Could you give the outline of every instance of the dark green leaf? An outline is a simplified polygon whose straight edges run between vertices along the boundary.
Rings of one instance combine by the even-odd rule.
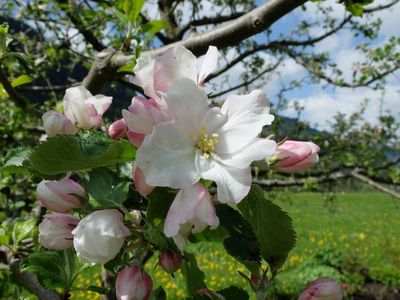
[[[131,144],[124,140],[114,141],[108,138],[96,136],[83,136],[59,135],[50,138],[36,146],[33,150],[29,160],[32,169],[48,175],[53,175],[63,173],[70,171],[76,171],[85,170],[132,161],[135,159],[135,150]]]
[[[244,290],[235,286],[230,286],[230,287],[217,291],[217,293],[221,295],[227,300],[233,299],[238,300],[248,300],[249,298],[249,297],[248,293]]]
[[[217,205],[216,210],[220,221],[220,225],[226,229],[229,235],[224,239],[223,243],[228,253],[235,258],[241,261],[261,262],[260,249],[255,235],[250,225],[242,216],[238,211],[226,205]]]
[[[160,226],[164,221],[175,196],[171,191],[166,188],[157,188],[149,195],[149,204],[147,210],[147,217],[149,222],[154,226]]]
[[[265,198],[264,192],[258,185],[253,185],[249,194],[238,206],[246,220],[250,223],[259,243],[262,257],[266,260],[274,272],[278,270],[281,267],[290,251],[295,245],[296,238],[291,219],[281,208]]]
[[[154,290],[153,291],[151,295],[150,300],[166,300],[167,298],[166,293],[162,287],[161,286]]]
[[[88,193],[102,208],[111,207],[117,207],[121,205],[126,198],[129,190],[129,182],[122,180],[114,173],[108,169],[104,168],[93,169],[89,174],[89,180],[86,185],[86,189]]]
[[[206,288],[206,285],[204,281],[205,277],[203,272],[199,268],[197,263],[196,258],[193,254],[189,253],[184,253],[184,260],[181,269],[183,275],[186,281],[186,290],[188,296],[194,295],[199,289]]]
[[[6,160],[5,164],[1,171],[3,171],[7,173],[15,173],[27,171],[27,169],[24,165],[24,162],[28,159],[30,154],[32,150],[27,148],[18,148],[11,150],[7,155],[5,160]]]
[[[45,287],[49,289],[60,288],[64,288],[67,282],[64,267],[65,269],[65,261],[63,256],[61,252],[49,251],[44,251],[42,252],[35,252],[30,254],[27,258],[22,261],[21,266],[21,271],[31,272],[36,274],[39,280]]]
[[[144,230],[144,235],[147,240],[159,250],[166,250],[164,249],[176,250],[176,246],[172,239],[166,237],[162,231],[158,229],[149,229],[145,231]]]
[[[99,294],[103,294],[104,295],[108,293],[109,289],[102,287],[92,286],[90,286],[86,288],[87,290],[95,292]]]

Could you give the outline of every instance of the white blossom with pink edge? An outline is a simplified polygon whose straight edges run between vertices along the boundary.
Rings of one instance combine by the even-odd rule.
[[[204,90],[200,88],[191,80],[185,78],[176,81],[162,97],[167,107],[167,113],[172,116],[172,120],[156,124],[151,134],[146,136],[136,155],[136,164],[143,172],[147,184],[153,186],[166,186],[174,188],[186,188],[198,182],[201,178],[215,181],[217,185],[218,201],[225,203],[238,203],[248,194],[251,184],[251,177],[250,164],[254,161],[264,159],[275,152],[276,145],[275,141],[258,138],[263,126],[271,124],[274,118],[269,112],[269,104],[265,93],[260,90],[256,90],[247,95],[239,96],[233,95],[228,97],[221,108],[216,107],[210,108],[207,103],[207,96]]]
[[[70,135],[74,135],[77,131],[77,130],[72,122],[66,117],[62,114],[56,111],[52,110],[47,112],[42,116],[43,124],[44,129],[48,137],[50,137],[61,134]]]
[[[318,151],[320,150],[319,146],[311,142],[295,141],[287,140],[282,144],[278,146],[274,155],[278,162],[274,166],[276,170],[289,173],[303,170],[312,166],[319,161]]]
[[[103,113],[108,109],[112,102],[112,97],[108,97],[103,95],[97,95],[93,96],[84,86],[75,86],[77,87],[67,88],[64,98],[64,112],[67,118],[71,120],[72,123],[85,130],[97,127],[101,124],[102,118]]]
[[[153,285],[151,277],[146,273],[142,267],[137,265],[132,265],[134,266],[125,267],[118,273],[116,281],[116,295],[118,300],[146,300],[150,297],[152,290]]]
[[[40,205],[56,212],[65,213],[72,209],[81,207],[79,197],[85,197],[86,195],[84,190],[82,186],[76,182],[68,178],[64,178],[58,181],[51,181],[43,180],[38,184],[37,189],[37,198]]]
[[[313,282],[308,285],[303,293],[299,296],[298,300],[339,300],[343,299],[343,291],[339,283],[333,279],[329,278],[319,278]]]
[[[104,264],[114,258],[120,250],[124,242],[126,237],[132,235],[128,228],[124,226],[122,213],[115,209],[107,209],[93,212],[83,218],[72,232],[73,236],[73,244],[78,257],[84,261],[93,264]]]
[[[128,128],[124,119],[120,119],[112,123],[107,130],[110,137],[111,138],[115,140],[122,138],[123,138],[126,136],[128,129]]]
[[[192,232],[194,233],[203,231],[208,226],[214,229],[219,226],[219,220],[216,214],[214,205],[212,203],[210,195],[206,187],[198,183],[191,186],[180,190],[176,196],[172,204],[169,209],[164,225],[164,232],[167,237],[172,237],[179,249],[183,250],[185,246],[188,235]]]
[[[46,214],[41,222],[38,227],[39,231],[39,243],[45,247],[52,250],[63,250],[72,247],[73,243],[73,238],[72,231],[79,222],[79,218],[66,214]]]
[[[134,164],[132,171],[132,177],[134,182],[135,188],[139,194],[143,196],[143,197],[147,197],[153,190],[155,186],[151,186],[146,183],[144,175],[141,169],[137,167],[135,163]]]

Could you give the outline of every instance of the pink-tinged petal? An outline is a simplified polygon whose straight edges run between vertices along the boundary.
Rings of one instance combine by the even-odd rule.
[[[198,80],[199,85],[203,85],[205,80],[208,76],[210,74],[214,71],[217,65],[218,59],[218,49],[214,46],[209,46],[208,50],[203,60],[200,71],[199,75]]]
[[[194,161],[195,157],[195,150],[194,143],[196,142],[194,133],[188,130],[188,126],[184,122],[176,121],[171,121],[162,123],[156,125],[150,135],[146,136],[142,144],[137,153],[136,160],[136,164],[143,171],[147,184],[154,186],[167,186],[175,188],[182,188],[190,186],[199,180]]]
[[[71,121],[66,117],[62,114],[56,111],[51,110],[42,115],[43,125],[44,129],[49,137],[59,134],[67,134],[69,135],[74,134],[78,131],[77,130]]]
[[[137,265],[132,266],[123,268],[118,274],[116,281],[116,295],[118,300],[146,300],[150,297],[152,290],[153,283],[151,278],[144,270],[141,266]]]
[[[136,189],[139,193],[141,195],[144,197],[146,197],[153,191],[154,187],[147,184],[143,173],[141,169],[138,167],[134,165],[132,175]]]
[[[133,83],[143,88],[144,92],[147,96],[155,99],[158,97],[155,92],[154,87],[153,81],[154,63],[154,59],[150,56],[141,56],[138,60],[134,70],[135,76],[133,80]]]
[[[342,288],[338,282],[330,278],[320,278],[309,284],[308,285],[303,293],[299,296],[298,300],[339,300],[343,299],[343,292]]]
[[[166,120],[166,115],[156,106],[154,101],[144,99],[140,97],[134,97],[131,105],[128,110],[122,110],[122,114],[125,120],[130,131],[141,133],[146,135],[151,133],[154,125]]]
[[[127,134],[128,140],[137,148],[139,148],[142,144],[146,135],[143,134],[130,131],[128,131]]]
[[[222,106],[221,111],[226,117],[227,121],[218,132],[219,136],[218,144],[216,146],[216,151],[220,156],[224,153],[230,153],[238,151],[245,147],[261,133],[263,126],[270,125],[274,118],[273,115],[269,114],[269,104],[265,93],[260,90],[255,90],[250,93],[251,94],[239,96],[235,95],[229,96]]]
[[[125,137],[128,130],[128,128],[123,118],[112,123],[109,127],[107,131],[110,138],[117,140],[118,139]]]
[[[246,147],[239,151],[233,153],[225,154],[219,156],[219,160],[224,164],[232,167],[239,168],[245,168],[249,166],[253,161],[264,159],[274,154],[276,147],[276,142],[272,140],[257,138],[251,142]]]
[[[192,186],[180,190],[176,196],[168,212],[164,226],[164,232],[167,237],[172,237],[180,249],[183,249],[188,234],[193,230],[193,232],[200,232],[208,225],[215,228],[220,224],[207,189],[199,183]]]
[[[196,57],[188,50],[182,46],[175,46],[177,47],[172,47],[167,50],[161,55],[156,58],[154,64],[154,71],[153,75],[154,89],[157,91],[165,92],[171,87],[174,82],[180,79],[185,78],[197,83],[197,78]]]
[[[219,202],[226,203],[239,203],[248,193],[250,189],[252,180],[251,175],[250,167],[242,168],[236,168],[225,165],[213,159],[214,158],[205,159],[203,155],[197,152],[196,159],[196,167],[202,178],[215,181],[217,185],[217,197]]]
[[[278,161],[274,166],[278,171],[285,172],[294,172],[303,170],[312,166],[318,162],[319,160],[318,154],[319,148],[316,144],[309,142],[295,141],[287,140],[282,144],[278,146],[276,151],[275,156]]]
[[[86,103],[91,104],[95,107],[97,114],[101,116],[103,115],[105,111],[107,111],[112,102],[112,97],[110,97],[102,95],[96,95],[86,100]]]
[[[171,115],[173,119],[179,120],[184,122],[185,126],[189,127],[192,131],[197,133],[203,123],[203,120],[205,115],[209,109],[207,102],[207,97],[206,92],[191,80],[184,78],[174,82],[174,83],[163,97],[167,105],[169,114]]]

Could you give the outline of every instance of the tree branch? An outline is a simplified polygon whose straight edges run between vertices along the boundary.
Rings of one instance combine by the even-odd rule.
[[[26,109],[28,102],[23,96],[19,95],[12,85],[9,81],[7,75],[4,70],[4,69],[0,67],[0,82],[3,87],[9,96],[17,105],[18,106],[23,109]]]
[[[382,185],[374,181],[370,178],[359,173],[359,170],[356,169],[351,172],[351,176],[379,190],[392,196],[396,198],[400,198],[400,193],[397,193],[397,192]]]
[[[153,50],[145,52],[145,54],[157,56],[162,53],[167,49],[174,46],[180,45],[184,46],[198,56],[206,53],[209,45],[213,45],[219,48],[223,48],[237,44],[241,41],[266,29],[283,16],[308,1],[306,0],[271,0],[230,23],[194,37],[181,41]],[[104,84],[108,81],[113,79],[117,73],[116,70],[133,59],[133,55],[126,55],[118,52],[110,53],[110,50],[106,49],[106,53],[100,52],[97,56],[87,76],[82,83],[93,93],[100,91]]]

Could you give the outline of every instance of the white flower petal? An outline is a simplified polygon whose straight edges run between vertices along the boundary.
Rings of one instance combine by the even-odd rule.
[[[194,134],[183,121],[170,121],[155,125],[151,134],[146,137],[143,142],[137,153],[136,159],[136,163],[142,170],[146,179],[147,184],[153,186],[167,186],[177,188],[182,188],[190,186],[200,179],[196,171],[194,160],[195,159]]]
[[[154,88],[157,91],[165,92],[169,89],[174,82],[178,80],[183,78],[187,78],[195,82],[197,82],[196,57],[188,50],[182,46],[176,46],[169,49],[161,55],[156,58],[154,64],[154,72],[153,76]]]
[[[97,114],[101,116],[104,112],[108,109],[112,102],[112,97],[110,97],[99,94],[89,98],[86,101],[86,103],[92,104],[95,108],[97,112]]]
[[[233,95],[228,97],[221,109],[222,114],[226,115],[227,121],[218,132],[219,136],[218,144],[216,146],[216,151],[220,156],[224,153],[231,153],[239,150],[246,146],[261,133],[263,126],[271,124],[274,118],[273,115],[269,114],[269,107],[267,98],[264,92],[260,90],[253,90],[250,94],[241,96]]]
[[[211,158],[205,160],[204,156],[197,153],[196,158],[196,166],[202,178],[215,181],[217,185],[217,193],[218,201],[225,203],[239,203],[249,192],[251,185],[251,174],[250,167],[240,169],[221,164],[221,163]]]
[[[203,60],[200,71],[198,81],[199,84],[202,85],[204,84],[204,80],[208,77],[208,75],[214,71],[217,65],[218,59],[218,49],[214,46],[209,46],[208,50]]]
[[[133,80],[133,83],[143,88],[145,94],[152,98],[157,98],[154,88],[153,80],[154,64],[154,60],[152,56],[144,55],[146,56],[141,56],[138,60],[134,70],[135,76]]]
[[[257,138],[244,148],[237,152],[232,153],[224,154],[218,157],[223,164],[238,168],[246,168],[254,161],[260,160],[268,157],[274,154],[276,147],[276,142],[272,140],[263,139]]]
[[[168,107],[168,111],[172,118],[182,121],[194,131],[198,131],[203,121],[205,115],[209,109],[207,102],[207,96],[205,91],[197,86],[194,82],[185,78],[175,82],[164,96],[166,102]]]

